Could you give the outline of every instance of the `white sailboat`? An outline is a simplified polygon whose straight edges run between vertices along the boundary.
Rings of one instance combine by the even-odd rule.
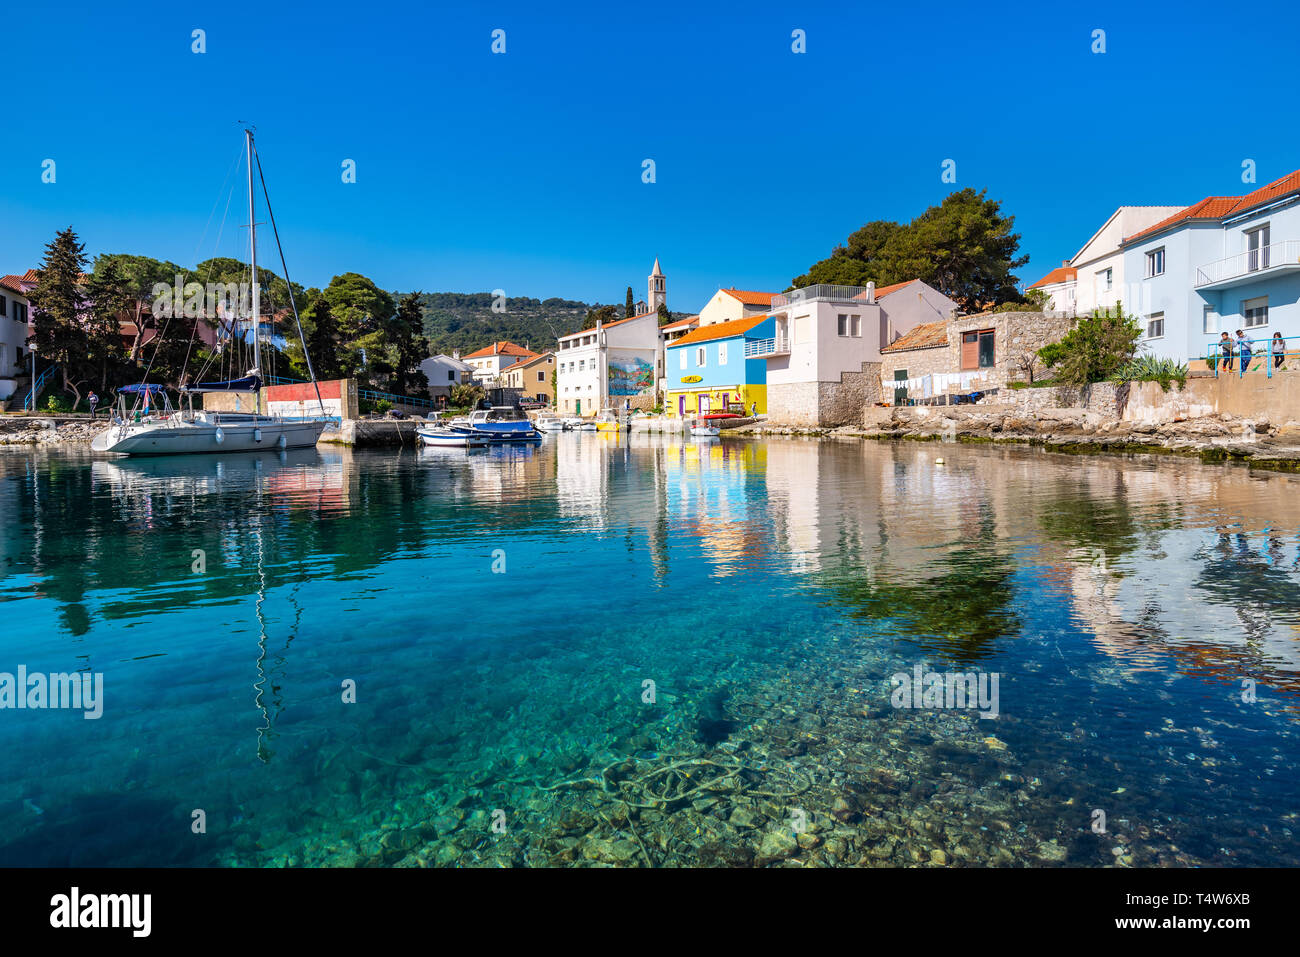
[[[121,407],[113,412],[110,427],[95,437],[91,445],[93,451],[132,455],[186,454],[313,447],[329,423],[307,351],[290,284],[289,295],[300,340],[321,410],[320,419],[289,419],[276,415],[242,412],[193,410],[192,396],[197,393],[237,392],[258,396],[263,384],[257,364],[242,377],[183,386],[180,393],[189,401],[187,410],[173,410],[162,386],[147,383],[121,388]],[[258,280],[253,168],[256,161],[259,177],[262,171],[253,141],[253,129],[246,128],[251,279],[251,322],[255,354],[260,354],[260,286]],[[267,195],[267,211],[279,247],[278,233]],[[133,408],[127,408],[125,396],[136,396]],[[230,345],[235,343],[236,322],[231,328]],[[287,267],[283,268],[288,286]]]

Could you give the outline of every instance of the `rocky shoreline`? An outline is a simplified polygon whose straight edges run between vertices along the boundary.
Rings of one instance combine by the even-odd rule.
[[[106,427],[107,419],[92,420],[88,418],[76,419],[61,419],[23,416],[0,418],[0,446],[10,445],[23,446],[89,446],[94,437]]]
[[[771,425],[738,430],[746,434],[860,438],[882,440],[940,441],[1032,445],[1056,452],[1110,454],[1150,453],[1194,457],[1206,463],[1241,462],[1259,469],[1300,473],[1300,422],[1273,423],[1264,418],[1246,419],[1228,413],[1164,423],[1133,422],[1101,417],[1087,410],[1059,409],[1028,413],[1015,410],[902,407],[874,410],[869,424],[822,429]]]

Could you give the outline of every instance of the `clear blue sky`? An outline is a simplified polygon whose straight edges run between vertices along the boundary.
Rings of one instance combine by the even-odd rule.
[[[91,252],[134,252],[191,264],[212,254],[239,255],[240,200],[237,195],[217,246],[227,172],[240,147],[238,120],[253,120],[294,280],[320,286],[340,271],[361,271],[389,290],[478,291],[620,303],[629,283],[640,298],[655,255],[669,277],[670,308],[696,312],[719,284],[778,291],[866,220],[912,218],[954,188],[983,187],[1013,215],[1031,261],[1018,275],[1028,284],[1073,254],[1118,204],[1188,204],[1207,194],[1242,194],[1241,160],[1255,159],[1260,184],[1300,167],[1300,129],[1290,73],[1300,16],[1293,4],[993,4],[646,3],[432,5],[322,1],[285,14],[274,3],[14,5],[4,17],[7,135],[0,156],[0,274],[33,267],[56,229],[73,224]],[[941,163],[957,160],[957,187],[940,182]],[[507,54],[489,52],[494,28],[506,29]],[[791,30],[807,32],[807,54],[791,53]],[[207,53],[191,53],[191,30],[206,30]],[[357,161],[357,183],[340,182],[343,159]],[[1091,53],[1093,29],[1105,29],[1107,53]],[[640,182],[645,157],[657,163],[657,183]],[[55,184],[40,182],[45,158],[57,162]]]

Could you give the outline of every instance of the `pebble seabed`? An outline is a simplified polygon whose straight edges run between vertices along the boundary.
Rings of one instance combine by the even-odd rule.
[[[1173,814],[1159,783],[1138,785],[1085,722],[982,720],[972,711],[895,709],[885,675],[908,671],[913,661],[881,654],[869,640],[847,635],[792,642],[789,661],[747,673],[749,694],[733,694],[725,684],[660,692],[656,704],[629,703],[639,679],[628,670],[625,683],[588,689],[582,702],[535,694],[519,704],[508,689],[468,691],[439,726],[439,742],[404,754],[386,754],[359,729],[347,740],[311,742],[318,754],[314,778],[328,783],[328,810],[294,811],[274,821],[246,821],[233,849],[211,863],[229,866],[561,867],[1158,866],[1298,864],[1288,815],[1262,805],[1242,808],[1244,768],[1220,749],[1213,721],[1182,729],[1169,720],[1145,738],[1181,774],[1200,779],[1200,797]],[[484,721],[499,723],[504,708],[512,713],[504,727],[543,722],[572,730],[549,749],[537,750],[535,734],[484,740]],[[1265,823],[1207,837],[1204,821],[1223,807]],[[1119,688],[1127,680],[1122,668],[1103,665],[1089,680]],[[1101,795],[1113,810],[1105,833],[1092,831],[1092,810]],[[1023,756],[992,731],[1034,744],[1035,756]],[[414,707],[394,720],[415,727],[428,716]],[[466,668],[467,686],[483,679],[481,666]]]

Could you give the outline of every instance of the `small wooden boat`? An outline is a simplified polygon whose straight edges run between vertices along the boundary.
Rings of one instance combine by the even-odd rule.
[[[490,444],[490,437],[444,428],[422,427],[417,429],[417,434],[422,443],[427,446],[436,447],[484,448]]]

